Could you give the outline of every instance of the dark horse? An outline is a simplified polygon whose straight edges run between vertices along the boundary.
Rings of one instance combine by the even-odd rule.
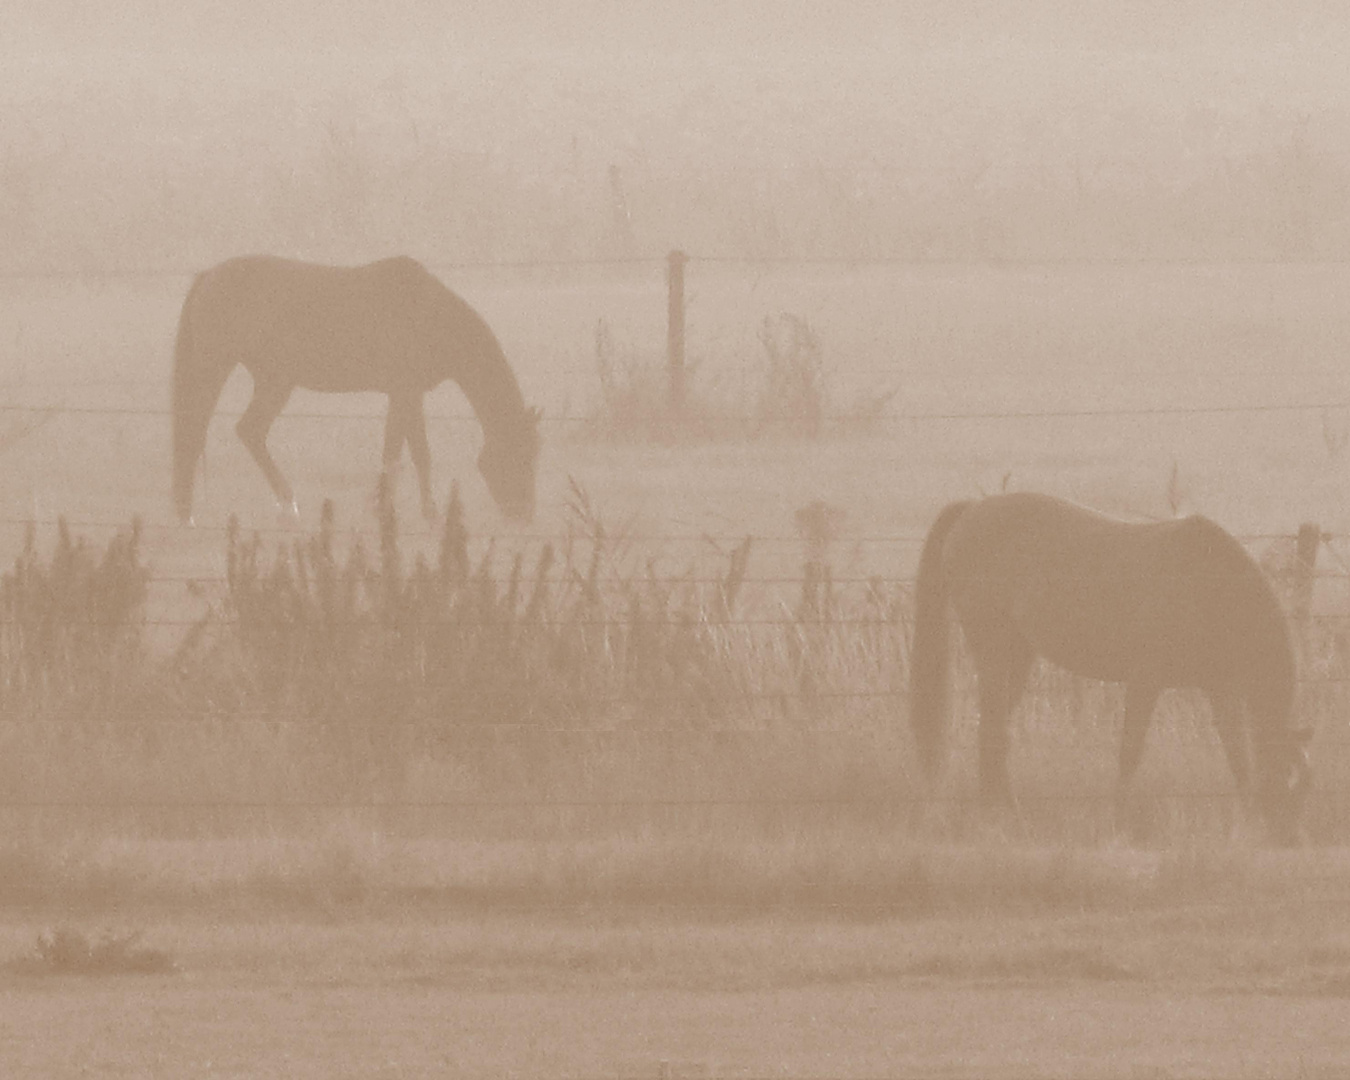
[[[325,392],[379,391],[389,395],[383,455],[386,472],[396,466],[406,441],[417,471],[423,513],[434,517],[423,394],[450,378],[461,387],[483,427],[485,442],[477,463],[493,497],[507,517],[524,521],[532,517],[539,446],[537,410],[526,408],[517,381],[492,330],[470,306],[410,257],[395,257],[359,267],[330,267],[265,256],[230,259],[196,276],[184,302],[178,327],[173,376],[173,494],[180,517],[190,519],[194,476],[204,445],[209,421],[228,376],[240,363],[250,370],[254,395],[235,430],[266,476],[278,503],[295,511],[294,494],[266,448],[267,433],[296,387]]]
[[[925,541],[918,570],[910,704],[911,721],[922,761],[930,777],[940,764],[948,696],[949,634],[946,609],[954,608],[976,667],[980,708],[979,771],[982,796],[1008,802],[1008,720],[1038,654],[1077,675],[1127,684],[1118,794],[1124,792],[1140,760],[1144,738],[1158,696],[1164,688],[1197,687],[1205,691],[1243,806],[1252,802],[1251,769],[1256,771],[1255,800],[1277,842],[1293,842],[1311,778],[1305,750],[1309,731],[1291,727],[1296,664],[1282,607],[1259,568],[1234,537],[1205,517],[1141,524],[1123,522],[1043,494],[1015,493],[950,504],[940,512]],[[1241,721],[1245,707],[1251,737]]]

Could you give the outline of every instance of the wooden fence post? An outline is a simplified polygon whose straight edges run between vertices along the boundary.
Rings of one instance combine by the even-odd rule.
[[[1308,628],[1315,572],[1315,563],[1322,536],[1320,528],[1316,523],[1305,522],[1300,526],[1297,536],[1294,573],[1293,614],[1301,646],[1306,650]]]
[[[684,409],[686,392],[685,349],[684,272],[684,266],[688,258],[682,250],[672,250],[668,256],[668,347],[669,403],[672,413],[678,413]]]

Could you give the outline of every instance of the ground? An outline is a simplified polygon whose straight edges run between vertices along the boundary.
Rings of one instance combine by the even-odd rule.
[[[1350,1054],[1350,950],[1309,943],[1336,937],[1337,909],[1284,903],[1254,913],[1239,901],[1146,912],[859,921],[799,912],[736,917],[647,911],[474,913],[413,910],[398,915],[161,913],[149,939],[172,952],[181,970],[173,974],[77,976],[8,972],[0,977],[0,1060],[14,1076],[315,1077],[861,1077],[902,1076],[1041,1077],[1333,1076]],[[10,917],[2,930],[6,952],[22,952],[41,920]]]

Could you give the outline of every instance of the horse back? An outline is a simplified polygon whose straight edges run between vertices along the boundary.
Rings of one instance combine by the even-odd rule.
[[[356,267],[335,267],[264,255],[233,257],[198,276],[192,291],[194,335],[200,346],[227,355],[250,369],[255,377],[287,377],[297,386],[324,391],[429,389],[447,377],[446,356],[475,342],[485,329],[473,309],[412,258],[403,255]]]
[[[971,505],[952,528],[943,554],[953,602],[966,628],[986,626],[1022,636],[1041,655],[1078,674],[1114,681],[1150,680],[1162,686],[1211,685],[1245,677],[1244,671],[1268,668],[1269,657],[1287,650],[1287,630],[1279,603],[1258,567],[1238,541],[1217,524],[1203,517],[1161,522],[1128,523],[1048,495],[1020,493],[989,497]]]

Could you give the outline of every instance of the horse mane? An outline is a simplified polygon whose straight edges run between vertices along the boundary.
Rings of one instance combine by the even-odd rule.
[[[1187,520],[1191,542],[1203,544],[1210,557],[1222,552],[1232,578],[1229,586],[1215,602],[1240,606],[1241,611],[1234,611],[1229,625],[1246,628],[1247,634],[1236,651],[1245,657],[1245,679],[1253,720],[1268,724],[1286,723],[1293,707],[1297,674],[1297,657],[1284,608],[1270,580],[1244,546],[1221,526],[1206,517],[1197,515]]]
[[[483,428],[486,438],[527,440],[538,437],[534,423],[538,413],[526,406],[522,389],[499,340],[489,324],[470,304],[410,257],[402,256],[387,261],[398,263],[404,272],[416,272],[445,305],[440,332],[446,340],[446,354],[465,361],[445,373],[459,385]]]

